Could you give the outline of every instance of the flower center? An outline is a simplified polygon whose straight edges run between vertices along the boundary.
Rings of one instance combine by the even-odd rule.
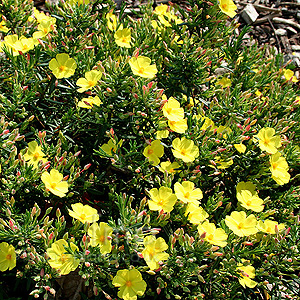
[[[264,144],[264,145],[268,146],[270,143],[270,139],[269,138],[265,138],[263,142]]]
[[[225,10],[227,10],[228,6],[227,8],[227,4],[222,4],[222,8]]]
[[[152,259],[154,255],[154,251],[152,250],[151,250],[148,252],[151,259]]]
[[[166,111],[168,114],[171,114],[172,110],[172,108],[167,108]]]
[[[242,222],[238,224],[237,228],[239,229],[243,229],[244,227],[244,222],[243,224]]]
[[[144,72],[144,67],[140,67],[138,73],[143,74]]]
[[[152,153],[155,152],[151,149],[148,150],[148,155],[154,154]]]
[[[185,156],[186,154],[186,150],[184,149],[183,148],[180,152],[181,155]]]
[[[81,214],[80,217],[81,220],[85,221],[86,219],[86,215],[85,214]]]
[[[161,206],[163,205],[163,200],[161,198],[158,202],[158,205]]]
[[[272,163],[272,168],[275,169],[279,166],[278,165],[277,163]]]
[[[251,201],[249,199],[246,203],[247,206],[250,206],[251,205]]]
[[[37,160],[40,156],[38,152],[36,152],[35,154],[34,152],[33,159],[33,160]]]
[[[65,262],[67,259],[67,254],[61,254],[61,255],[60,259],[61,257],[61,262],[64,263],[65,263]]]
[[[99,241],[102,243],[104,243],[105,239],[105,237],[106,236],[102,235],[99,237]]]
[[[127,282],[126,280],[126,285],[127,287],[131,287],[132,285],[132,283],[129,279]]]
[[[188,199],[190,197],[190,193],[188,191],[186,194],[185,192],[184,198]]]
[[[270,233],[272,231],[270,227],[267,227],[266,231]]]
[[[212,239],[213,241],[213,234],[209,234],[207,237],[207,239],[211,241]]]
[[[55,183],[51,183],[50,186],[52,189],[55,189],[57,184]]]
[[[11,260],[12,257],[11,254],[7,254],[6,257],[7,260]]]
[[[59,65],[59,69],[61,72],[65,71],[66,67],[67,66],[62,65],[60,67]]]
[[[88,83],[89,87],[93,87],[95,84],[95,82],[93,81],[88,81]]]
[[[127,38],[125,37],[123,37],[122,40],[123,43],[127,43]]]

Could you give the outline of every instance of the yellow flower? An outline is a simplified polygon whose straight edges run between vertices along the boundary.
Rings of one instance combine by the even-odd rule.
[[[34,49],[34,42],[33,38],[29,38],[21,37],[20,39],[15,42],[13,46],[16,51],[19,51],[23,53],[26,53],[31,50]]]
[[[297,79],[295,75],[294,77],[294,72],[292,70],[288,69],[284,69],[283,72],[284,70],[284,76],[287,81],[289,81],[291,78],[291,81],[295,83],[299,81]]]
[[[47,255],[51,258],[48,262],[51,267],[55,269],[59,269],[60,271],[58,272],[62,275],[65,275],[73,271],[78,267],[80,260],[74,257],[74,255],[67,252],[66,248],[68,248],[69,246],[67,242],[63,239],[60,239],[53,243],[50,248],[47,249]],[[73,251],[79,250],[77,246],[74,243],[70,242],[70,247],[72,251],[75,252]]]
[[[185,162],[191,162],[195,160],[199,155],[199,150],[192,140],[187,139],[184,137],[180,139],[178,138],[177,138],[173,140],[172,145],[174,149],[172,149],[173,154],[176,158],[180,158],[181,159]]]
[[[274,154],[278,151],[277,148],[281,147],[281,140],[280,136],[276,135],[275,134],[275,130],[276,129],[267,127],[268,128],[262,128],[255,137],[256,138],[259,140],[259,146],[262,151],[266,151],[267,153]]]
[[[159,237],[157,240],[156,237],[151,235],[144,238],[144,241],[143,241],[145,248],[142,252],[143,257],[145,261],[150,269],[151,270],[155,270],[159,268],[160,267],[159,262],[165,260],[169,259],[169,254],[162,252],[168,249],[168,246],[163,238]]]
[[[110,12],[106,14],[107,24],[108,27],[110,31],[112,31],[116,30],[117,26],[117,19],[116,15],[113,14],[113,10],[110,11]]]
[[[230,87],[231,85],[231,80],[229,78],[225,77],[223,77],[223,78],[216,82],[216,84],[222,85],[223,88]]]
[[[123,142],[123,140],[120,140],[117,144],[115,140],[111,138],[108,142],[108,143],[102,145],[101,148],[107,155],[112,156],[116,153],[117,149],[121,147]]]
[[[84,98],[80,101],[78,103],[78,107],[90,109],[92,109],[93,105],[100,106],[101,103],[102,105],[102,101],[98,98],[100,97],[97,96],[93,97]]]
[[[42,23],[44,21],[51,21],[52,24],[55,24],[56,22],[56,18],[51,17],[46,15],[42,12],[41,12],[34,7],[34,15],[38,23]]]
[[[223,13],[224,13],[230,17],[233,18],[236,14],[235,9],[236,11],[237,7],[232,0],[219,0],[219,7]]]
[[[169,7],[169,6],[165,4],[161,4],[161,5],[156,6],[154,12],[155,14],[160,15],[165,15]]]
[[[15,48],[15,43],[19,40],[18,35],[14,34],[15,35],[8,35],[4,37],[4,43],[3,43],[8,49],[9,50],[12,52],[13,56],[18,56],[19,54],[19,53]]]
[[[179,121],[183,119],[184,117],[184,109],[180,107],[180,103],[175,99],[172,97],[170,97],[167,102],[166,102],[162,108],[163,113],[166,118],[170,121]],[[163,94],[162,99],[165,100],[167,99],[165,95],[164,96]]]
[[[116,275],[113,279],[112,283],[115,287],[119,287],[120,288],[118,292],[118,297],[125,300],[137,300],[137,295],[142,296],[145,292],[147,286],[146,282],[142,279],[142,276],[140,272],[136,269],[126,270],[128,269],[124,269],[122,270],[118,270],[117,274]]]
[[[188,119],[182,119],[178,121],[172,121],[168,120],[168,124],[171,130],[178,133],[186,133],[184,132],[188,129],[187,120]]]
[[[199,103],[199,100],[195,99],[191,97],[189,97],[189,104],[186,106],[190,108],[190,107],[194,107],[195,105]],[[185,101],[187,101],[187,96],[183,94],[182,96]]]
[[[99,245],[101,254],[105,254],[110,253],[112,249],[111,241],[110,237],[114,229],[107,224],[108,223],[100,222],[100,224],[94,223],[90,226],[88,230],[88,234],[91,238],[90,243],[92,247]]]
[[[260,220],[257,225],[257,229],[262,232],[270,234],[274,234],[276,233],[275,228],[277,225],[278,231],[284,230],[285,226],[284,224],[278,224],[278,222],[270,220],[266,220],[264,221]]]
[[[159,139],[166,138],[169,136],[169,131],[167,130],[158,130],[156,133],[156,139],[161,140]]]
[[[225,126],[222,126],[222,125],[217,128],[217,133],[221,133],[223,138],[226,139],[227,139],[227,134],[231,134],[232,132],[232,131],[229,127]]]
[[[247,190],[251,192],[252,196],[257,195],[256,186],[252,183],[248,181],[249,182],[244,182],[242,181],[237,184],[236,189],[237,193],[241,193],[242,190]]]
[[[217,168],[220,169],[225,169],[229,167],[233,164],[233,160],[231,159],[221,159],[221,157],[220,156],[216,156],[215,159],[216,165],[217,163]]]
[[[131,39],[131,30],[129,28],[125,28],[123,29],[119,29],[115,32],[114,37],[116,42],[118,46],[127,48],[131,48],[131,43],[130,45]]]
[[[159,188],[159,190],[156,188],[151,189],[149,192],[151,199],[152,200],[148,200],[149,209],[154,211],[158,211],[162,210],[165,212],[170,212],[172,211],[177,199],[176,195],[174,194],[173,193],[172,189],[163,186]]]
[[[234,144],[234,146],[239,153],[245,153],[246,149],[246,146],[244,144],[240,143],[241,144]]]
[[[76,90],[81,93],[93,87],[97,84],[98,80],[100,80],[102,75],[102,72],[96,70],[92,70],[85,73],[85,78],[79,78],[76,83],[76,85],[80,86],[80,88]]]
[[[237,193],[237,198],[240,203],[244,208],[252,210],[256,212],[261,212],[264,208],[263,204],[264,202],[263,200],[256,195],[252,195],[251,191],[246,190],[242,190],[241,193]]]
[[[181,20],[177,15],[176,16],[173,10],[171,11],[167,11],[165,14],[165,16],[169,19],[167,20],[172,21],[176,24],[184,23],[183,22],[182,18]]]
[[[161,32],[162,28],[159,26],[157,21],[155,20],[151,20],[151,24],[153,28],[158,30],[159,34]]]
[[[186,208],[185,215],[188,216],[188,220],[193,224],[199,224],[209,217],[208,213],[201,207],[200,208],[199,203],[189,202]]]
[[[258,212],[262,211],[264,207],[263,205],[263,201],[262,199],[258,197],[258,194],[256,190],[255,191],[256,187],[253,183],[249,182],[243,182],[243,181],[238,183],[236,188],[237,192],[237,198],[241,205],[247,209],[250,209],[256,212]]]
[[[195,116],[196,118],[199,122],[200,123],[202,123],[202,125],[200,129],[201,130],[207,130],[209,127],[210,131],[211,131],[215,129],[216,128],[214,122],[209,118],[204,116],[198,115]]]
[[[39,147],[36,141],[33,141],[28,143],[28,148],[24,156],[25,161],[28,161],[29,164],[33,166],[33,168],[37,168],[38,166],[38,162],[41,161],[44,163],[48,160],[44,158],[45,154],[42,152],[41,147],[40,145]]]
[[[216,228],[215,224],[208,221],[203,222],[205,223],[199,224],[198,229],[199,235],[206,233],[204,240],[210,243],[211,244],[216,245],[221,247],[225,247],[227,244],[227,238],[228,236],[222,228]]]
[[[0,23],[0,32],[2,32],[7,33],[9,30],[9,28],[5,26],[6,24],[6,23],[3,19]]]
[[[170,161],[165,161],[167,162],[162,162],[159,168],[160,171],[163,172],[172,173],[170,174],[175,173],[179,171],[178,168],[180,168],[180,165],[176,162],[171,163]]]
[[[53,73],[55,77],[59,79],[62,78],[68,78],[74,74],[76,69],[77,65],[74,59],[69,57],[69,55],[65,53],[60,53],[62,54],[57,54],[55,60],[53,57],[49,63],[49,67],[50,69]]]
[[[76,219],[83,223],[88,222],[86,223],[91,223],[95,222],[99,220],[99,215],[97,210],[88,205],[84,205],[81,203],[77,203],[75,204],[71,204],[71,206],[73,210],[68,209],[69,214],[71,217]]]
[[[281,154],[282,153],[278,152],[270,156],[270,170],[272,174],[272,178],[275,180],[277,184],[282,185],[283,185],[289,182],[290,178],[290,174],[288,172],[289,167],[287,162],[284,157],[281,157]]]
[[[254,267],[250,265],[244,266],[243,264],[239,263],[237,268],[235,269],[239,272],[237,273],[241,276],[238,279],[240,284],[245,288],[246,286],[250,288],[254,288],[257,284],[258,283],[252,280],[255,276],[255,269]],[[241,260],[244,261],[246,260]]]
[[[225,222],[228,227],[237,235],[241,237],[248,236],[254,234],[258,231],[256,227],[257,223],[257,221],[254,215],[252,214],[247,217],[245,212],[243,211],[237,212],[239,211],[233,211],[229,217],[228,214],[225,218]]]
[[[67,192],[68,192],[68,184],[66,181],[62,181],[63,177],[63,176],[58,170],[54,169],[50,170],[50,174],[46,171],[42,173],[41,178],[42,181],[45,185],[46,189],[47,189],[55,195],[59,196],[60,197],[65,197]]]
[[[66,2],[73,6],[77,4],[77,5],[81,5],[85,4],[85,5],[90,3],[90,0],[69,0]]]
[[[144,149],[143,154],[146,158],[148,158],[150,163],[155,166],[159,164],[160,163],[160,159],[159,158],[163,156],[164,152],[164,148],[160,141],[161,140],[156,140],[154,141]]]
[[[52,32],[55,26],[55,22],[53,23],[54,22],[50,19],[46,20],[42,20],[38,26],[37,29],[39,30],[33,33],[33,38],[36,39],[42,38],[46,36],[48,33]]]
[[[172,26],[169,21],[166,20],[165,16],[161,15],[158,15],[158,19],[160,23],[166,27],[170,27]]]
[[[129,61],[130,66],[132,71],[134,75],[137,75],[144,78],[154,78],[157,72],[157,69],[155,64],[151,65],[151,59],[147,57],[143,56],[140,56],[136,57],[132,57]]]
[[[203,198],[203,194],[201,190],[202,189],[196,188],[197,189],[194,188],[195,186],[193,182],[187,181],[183,181],[182,183],[176,182],[174,186],[174,190],[176,195],[178,199],[185,203],[189,203],[191,202],[197,204],[198,204],[198,200],[202,199]]]
[[[1,242],[3,243],[0,243],[0,271],[4,272],[5,271],[8,269],[11,270],[16,266],[16,255],[14,246],[9,244],[5,242]]]

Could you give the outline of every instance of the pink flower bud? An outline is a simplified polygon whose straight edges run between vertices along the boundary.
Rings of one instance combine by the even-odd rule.
[[[48,239],[49,241],[53,239],[54,237],[54,233],[52,231],[48,237]]]
[[[63,179],[63,181],[67,181],[69,177],[69,175],[66,175]]]
[[[79,151],[75,153],[74,156],[77,157],[80,155],[81,151]]]
[[[84,169],[85,171],[89,169],[91,167],[91,163],[90,163],[86,165],[85,164]]]
[[[56,291],[52,288],[48,291],[53,295],[55,295]]]

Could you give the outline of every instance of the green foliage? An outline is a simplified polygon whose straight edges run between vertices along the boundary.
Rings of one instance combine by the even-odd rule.
[[[153,11],[151,2],[129,13],[124,1],[120,11],[116,10],[112,1],[92,0],[85,4],[78,1],[65,1],[56,6],[47,6],[47,17],[33,9],[33,1],[5,0],[0,3],[0,13],[9,31],[0,33],[0,86],[0,254],[4,242],[13,246],[16,253],[16,267],[6,270],[0,260],[0,299],[19,299],[17,286],[25,287],[30,298],[40,295],[50,299],[59,289],[56,279],[63,276],[67,281],[70,275],[60,275],[61,269],[54,266],[49,250],[60,239],[67,241],[68,247],[55,260],[63,266],[68,257],[79,261],[73,274],[80,276],[85,288],[79,291],[84,299],[94,294],[94,299],[116,299],[118,292],[113,280],[119,270],[136,268],[148,286],[141,298],[172,299],[281,299],[281,291],[298,300],[299,280],[299,212],[300,196],[299,181],[300,131],[299,90],[297,84],[283,75],[290,65],[284,65],[282,56],[255,44],[245,48],[244,41],[248,28],[241,28],[233,20],[231,24],[216,2],[188,0],[185,6],[172,4],[161,13],[162,5]],[[273,128],[281,143],[277,148],[287,165],[288,181],[281,184],[274,174],[277,165],[271,163],[272,154],[265,151],[258,136],[262,128]],[[258,228],[255,234],[240,236],[234,233],[228,224],[228,216],[235,211],[242,211],[260,221],[278,222],[268,232]],[[243,181],[255,184],[254,195],[263,200],[263,211],[252,210],[239,200],[237,185]],[[77,64],[72,76],[57,78],[48,65],[62,53],[67,53]],[[179,158],[174,140],[183,137],[193,142],[200,154],[187,162]],[[194,189],[201,189],[204,196],[190,201],[191,191],[185,193],[186,200],[179,199],[180,193],[175,191],[175,183],[188,183],[194,183]],[[111,236],[91,230],[93,224],[84,221],[91,206],[95,211],[99,226],[104,223],[112,229]],[[171,208],[161,209],[167,195],[154,197],[153,188],[169,187],[178,199]],[[146,65],[139,66],[138,75],[132,66],[132,57],[148,57],[157,70],[156,76],[147,76]],[[184,112],[183,130],[176,127],[163,107],[173,99],[177,101],[173,118]],[[116,32],[123,27],[131,30],[131,48],[120,47],[116,42]],[[245,278],[238,268],[242,266],[255,268],[255,286],[240,286]],[[226,247],[213,240],[219,234],[200,231],[206,220],[226,236]],[[151,271],[146,258],[148,250],[155,259],[158,253],[169,256],[159,262],[160,268]],[[155,246],[145,245],[144,238],[152,235],[165,241],[169,248],[162,250],[162,243]],[[146,150],[159,134],[166,135],[160,140],[164,150],[162,154],[156,149]],[[38,39],[29,40],[40,31],[43,17],[50,22],[44,29],[48,32]],[[101,79],[94,83],[85,74],[93,69],[101,73]],[[78,90],[78,79],[90,86],[82,94]],[[101,104],[83,108],[90,100],[97,96]],[[86,205],[71,218],[74,203]],[[64,197],[59,192],[59,186],[68,183]],[[201,206],[209,216],[203,218],[196,205]],[[163,163],[178,163],[171,171]],[[59,179],[51,177],[51,170],[59,171]],[[14,34],[18,36],[19,42],[7,42]],[[152,155],[156,155],[160,163],[154,166]],[[103,244],[111,246],[111,250],[103,253]],[[98,237],[98,244],[93,246],[94,235]],[[187,202],[196,204],[192,209]],[[66,67],[59,69],[62,75]],[[243,223],[237,220],[237,228]],[[71,243],[79,247],[75,251]]]

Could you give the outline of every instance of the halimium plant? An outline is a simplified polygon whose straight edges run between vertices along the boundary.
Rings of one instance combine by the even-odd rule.
[[[237,7],[231,0],[210,1],[188,0],[183,7],[171,2],[152,7],[152,2],[128,13],[125,2],[117,12],[113,1],[91,0],[66,0],[41,12],[33,6],[33,1],[5,0],[0,3],[0,114],[0,293],[3,299],[59,299],[64,293],[64,282],[76,281],[72,297],[99,299],[245,299],[299,299],[299,214],[300,192],[299,186],[300,154],[299,105],[300,97],[297,80],[290,62],[284,65],[282,57],[256,45],[244,47],[244,37],[249,28],[240,29],[234,19]]]

